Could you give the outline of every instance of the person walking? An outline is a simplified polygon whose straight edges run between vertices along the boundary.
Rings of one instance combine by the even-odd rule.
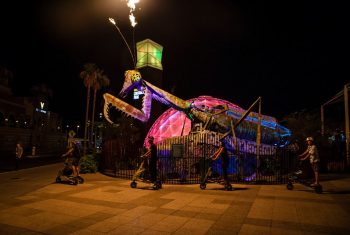
[[[315,144],[314,145],[314,141],[313,137],[307,137],[306,139],[308,146],[306,150],[301,154],[299,156],[301,159],[303,161],[309,158],[310,162],[312,168],[314,173],[315,181],[311,186],[318,186],[319,184],[319,174],[320,164],[320,160],[317,148]]]
[[[22,157],[23,153],[23,148],[20,142],[17,142],[15,152],[15,168],[17,171],[20,167],[20,161]]]

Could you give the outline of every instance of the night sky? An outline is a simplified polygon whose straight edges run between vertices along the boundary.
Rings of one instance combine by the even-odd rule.
[[[174,89],[174,95],[187,99],[203,95],[209,95],[230,101],[246,109],[261,95],[263,99],[263,113],[280,119],[289,113],[305,109],[317,108],[342,89],[349,80],[348,29],[349,16],[348,8],[335,1],[244,1],[222,0],[141,0],[135,13],[138,24],[134,32],[136,42],[149,38],[163,46],[163,75],[164,89],[169,90]],[[61,114],[66,119],[83,120],[85,93],[79,73],[83,68],[83,64],[90,62],[97,64],[111,80],[111,90],[118,92],[121,88],[124,71],[133,67],[129,53],[116,28],[108,22],[108,17],[113,17],[132,48],[133,42],[133,31],[128,18],[129,10],[124,0],[35,0],[27,1],[3,0],[1,4],[0,13],[0,65],[9,69],[15,75],[11,85],[16,95],[28,95],[30,86],[40,83],[47,83],[53,90],[54,94],[50,109]]]

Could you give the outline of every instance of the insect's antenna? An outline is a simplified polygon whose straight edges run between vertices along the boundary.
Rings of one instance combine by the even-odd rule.
[[[133,27],[133,46],[134,58],[136,58],[136,60],[134,60],[134,68],[136,68],[137,58],[136,46],[135,39],[135,27]]]
[[[114,19],[113,18],[109,18],[110,23],[111,23],[115,26],[122,38],[128,49],[132,59],[134,67],[136,66],[135,58],[130,48],[130,47],[127,42],[124,36],[117,25]]]

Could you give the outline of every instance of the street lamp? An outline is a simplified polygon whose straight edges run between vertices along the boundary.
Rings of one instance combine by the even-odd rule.
[[[77,137],[78,135],[78,131],[80,126],[78,124],[77,126]]]

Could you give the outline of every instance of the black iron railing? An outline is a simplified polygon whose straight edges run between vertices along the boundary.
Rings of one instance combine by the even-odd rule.
[[[159,179],[164,183],[173,184],[199,184],[210,165],[212,168],[211,178],[220,178],[222,174],[221,162],[220,158],[215,161],[208,159],[217,149],[219,138],[211,133],[201,133],[201,134],[170,138],[157,144],[158,156],[159,157],[158,174]],[[289,149],[265,146],[258,157],[255,152],[254,145],[241,141],[239,151],[229,151],[229,157],[228,176],[230,181],[234,183],[254,183],[275,184],[286,183],[289,174],[295,167],[297,161],[296,157]],[[115,177],[126,179],[131,179],[143,160],[139,157],[143,151],[135,146],[126,147],[119,141],[112,140],[104,144],[104,162],[102,172]],[[145,164],[147,170],[147,162]]]

